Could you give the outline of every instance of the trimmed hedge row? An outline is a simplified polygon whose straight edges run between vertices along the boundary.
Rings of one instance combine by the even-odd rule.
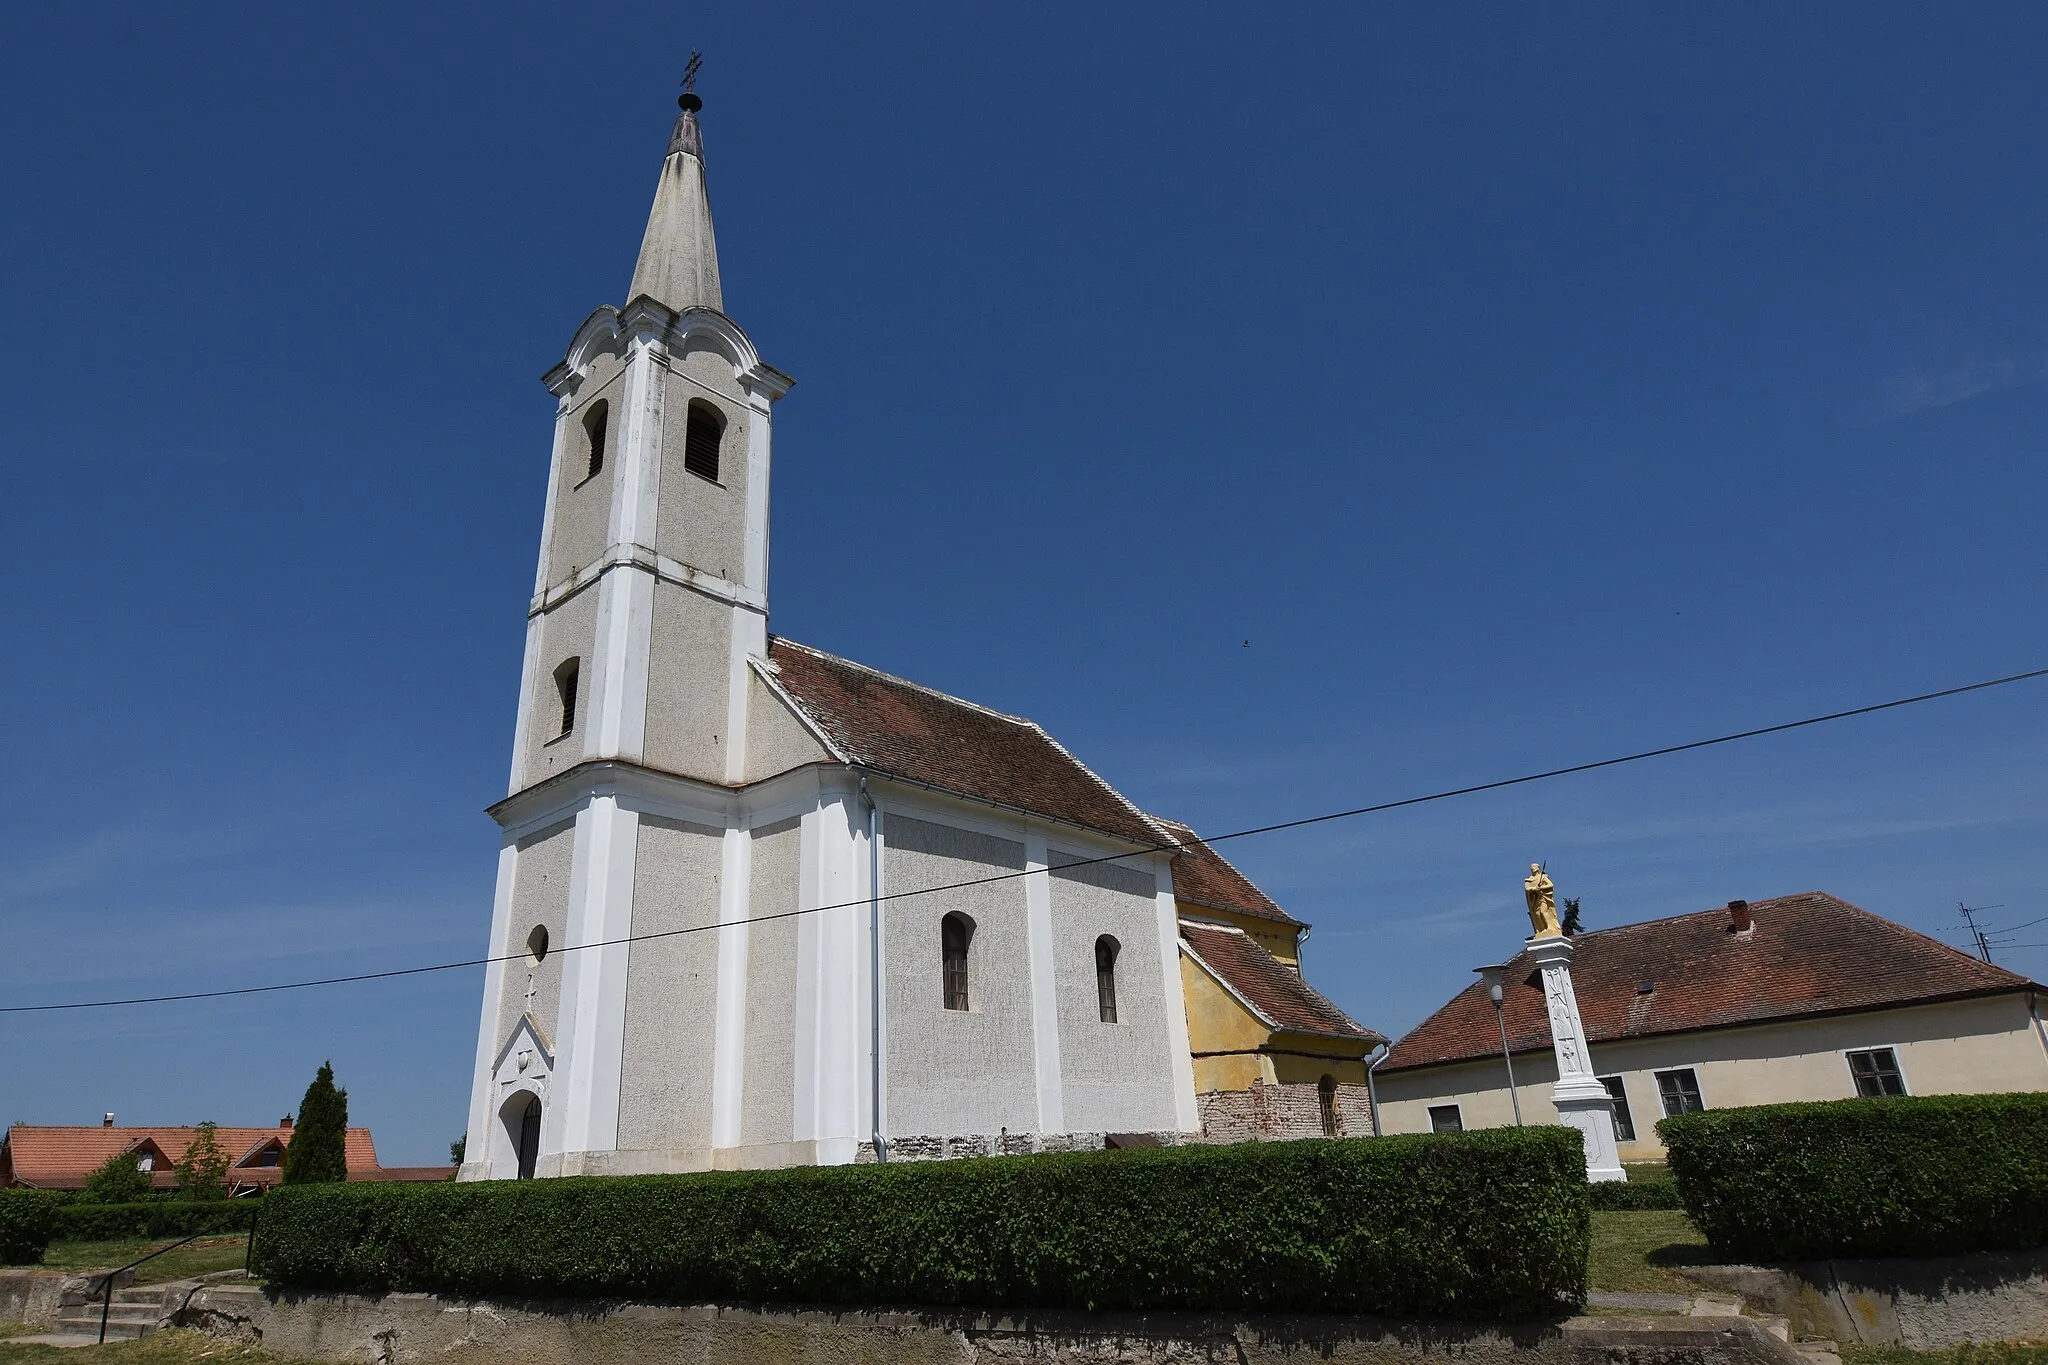
[[[1721,1255],[1752,1260],[1797,1260],[1856,1256],[1935,1255],[2048,1246],[2048,1093],[1857,1099],[1711,1111],[1666,1118],[1657,1127],[1688,1215]]]
[[[62,1197],[51,1192],[29,1189],[0,1189],[0,1265],[39,1265],[48,1245],[56,1237],[57,1221],[63,1202]]]
[[[256,1201],[152,1201],[117,1204],[68,1203],[57,1210],[58,1237],[73,1240],[108,1240],[127,1237],[186,1237],[226,1222],[225,1232],[248,1229],[256,1214]]]
[[[857,1167],[451,1184],[286,1185],[268,1194],[252,1247],[251,1271],[284,1288],[507,1296],[1091,1308],[1287,1309],[1415,1316],[1518,1317],[1551,1314],[1583,1301],[1590,1234],[1581,1140],[1574,1130],[1554,1126],[1440,1136],[1184,1147]]]
[[[1676,1210],[1685,1207],[1674,1182],[1666,1178],[1653,1180],[1589,1183],[1590,1208],[1597,1211]]]

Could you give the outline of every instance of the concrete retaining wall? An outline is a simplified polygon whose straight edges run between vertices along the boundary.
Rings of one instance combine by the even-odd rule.
[[[2048,1340],[2048,1249],[2030,1253],[1937,1258],[1840,1260],[1770,1266],[1704,1266],[1679,1268],[1681,1273],[1699,1283],[1740,1295],[1754,1310],[1786,1317],[1795,1337],[1939,1349],[1970,1341]]]
[[[20,1269],[0,1271],[0,1322],[16,1322],[45,1327],[53,1326],[65,1310],[98,1300],[102,1279],[99,1273]],[[134,1280],[133,1271],[124,1271],[115,1278],[114,1287],[117,1292]]]
[[[1525,1324],[1416,1323],[1333,1316],[1213,1316],[1179,1313],[1044,1313],[1007,1317],[919,1312],[456,1300],[414,1293],[371,1297],[320,1294],[274,1295],[250,1287],[213,1287],[194,1294],[176,1321],[295,1359],[389,1365],[637,1365],[649,1360],[687,1360],[699,1365],[845,1365],[857,1362],[927,1365],[1025,1361],[1100,1363],[1231,1362],[1235,1365],[1432,1361],[1455,1355],[1465,1365],[1805,1365],[1800,1355],[1745,1318],[1584,1318]]]

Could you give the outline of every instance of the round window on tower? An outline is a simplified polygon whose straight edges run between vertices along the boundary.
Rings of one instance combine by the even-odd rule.
[[[527,939],[527,946],[533,962],[538,963],[544,960],[549,950],[549,933],[543,924],[534,928]]]

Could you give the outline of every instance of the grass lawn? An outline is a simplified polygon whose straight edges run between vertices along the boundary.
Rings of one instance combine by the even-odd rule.
[[[1595,1290],[1646,1292],[1696,1293],[1701,1287],[1673,1272],[1672,1265],[1709,1263],[1715,1259],[1706,1242],[1680,1210],[1649,1210],[1641,1211],[1596,1211],[1592,1213],[1592,1244],[1589,1262],[1590,1287]],[[1909,1365],[1905,1362],[1871,1362],[1867,1365]],[[2011,1365],[2034,1365],[2030,1362],[2015,1362]]]
[[[1940,1351],[1918,1351],[1899,1346],[1873,1346],[1843,1344],[1841,1354],[1844,1365],[2048,1365],[2048,1345],[2032,1345],[1997,1343],[1966,1345]]]
[[[246,1233],[204,1238],[164,1254],[137,1268],[136,1284],[158,1283],[242,1266],[245,1259]],[[51,1244],[44,1255],[43,1268],[65,1270],[94,1270],[122,1266],[178,1239],[159,1239],[100,1241],[58,1241]]]
[[[194,1331],[168,1330],[137,1340],[125,1340],[89,1348],[94,1365],[196,1365],[203,1360],[208,1365],[285,1365],[278,1358],[253,1347],[230,1342]],[[79,1365],[83,1358],[77,1348],[61,1348],[0,1340],[0,1365]]]

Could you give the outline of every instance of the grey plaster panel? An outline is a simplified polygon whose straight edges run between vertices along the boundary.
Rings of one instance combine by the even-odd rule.
[[[695,592],[662,581],[654,584],[644,756],[648,765],[713,782],[724,783],[731,637],[731,608]]]
[[[665,374],[661,492],[655,545],[662,554],[734,583],[743,579],[748,469],[747,406],[736,398],[708,394],[685,378]],[[684,469],[689,402],[693,399],[713,405],[727,419],[721,443],[718,482],[713,483]],[[686,367],[696,379],[710,378],[702,353],[696,353]],[[729,363],[715,356],[710,359],[724,377],[723,389],[732,389]]]
[[[890,813],[884,820],[884,886],[893,899],[884,902],[889,1090],[886,1117],[892,1134],[1032,1132],[1037,1126],[1036,1075],[1024,880],[1016,878],[925,895],[902,896],[904,892],[1023,870],[1023,844]],[[966,914],[975,924],[969,955],[969,1012],[944,1008],[941,920],[954,910]]]
[[[620,437],[623,429],[621,364],[614,356],[600,355],[593,362],[590,380],[583,385],[568,416],[548,563],[547,583],[551,586],[565,582],[583,567],[595,561],[610,542],[610,519],[613,479],[619,464]],[[609,410],[606,456],[599,474],[587,478],[587,449],[583,421],[593,402],[607,402]]]
[[[595,671],[596,612],[602,585],[595,584],[543,614],[531,693],[525,784],[531,786],[582,761]],[[572,657],[580,659],[576,725],[566,737],[560,735],[560,709],[554,673],[559,664]]]
[[[551,1046],[559,1039],[556,1027],[561,990],[562,949],[568,941],[567,916],[574,847],[574,820],[569,820],[535,833],[517,842],[508,943],[496,945],[494,951],[502,955],[521,954],[521,960],[506,963],[492,1056],[502,1047],[526,1010],[526,990],[529,978],[534,986],[532,1013]],[[537,965],[525,956],[529,937],[537,925],[548,929],[550,953]]]
[[[794,1129],[794,1030],[798,920],[792,917],[757,923],[750,927],[745,1022],[745,1062],[741,1111],[742,1144],[791,1142]],[[792,819],[755,830],[752,857],[749,916],[785,915],[797,909],[801,866],[800,821]]]
[[[830,755],[811,733],[790,711],[787,705],[750,668],[748,679],[748,726],[745,771],[745,781],[759,781],[807,764],[828,760]]]
[[[1054,967],[1066,1125],[1071,1131],[1149,1131],[1175,1128],[1176,1119],[1165,1009],[1184,1007],[1178,997],[1167,1000],[1159,951],[1154,877],[1112,863],[1054,869],[1050,879]],[[1101,1023],[1094,945],[1106,933],[1121,944],[1116,971],[1117,1023]],[[1049,850],[1049,861],[1056,865],[1064,855]]]
[[[723,835],[721,830],[644,814],[639,819],[632,925],[634,935],[671,933],[671,937],[642,939],[633,943],[629,962],[618,1145],[623,1149],[706,1147],[710,1141],[718,944],[716,931],[673,933],[718,923]]]

